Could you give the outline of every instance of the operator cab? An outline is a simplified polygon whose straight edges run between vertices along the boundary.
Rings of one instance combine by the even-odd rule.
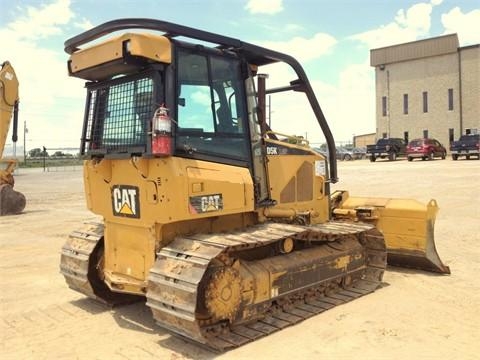
[[[190,158],[249,168],[253,177],[265,182],[263,173],[265,168],[260,127],[257,117],[257,108],[253,77],[248,63],[235,52],[191,44],[158,36],[128,34],[71,54],[69,65],[71,75],[91,80],[86,84],[87,97],[81,148],[81,153],[86,159],[98,158],[114,159],[129,158],[133,156],[149,158],[171,156]],[[161,108],[166,108],[170,123],[167,131],[159,136],[168,136],[168,153],[157,154],[155,144],[155,113]],[[258,180],[256,185],[259,202],[268,198],[267,186]],[[92,59],[98,58],[111,48],[117,49],[107,62],[95,64]],[[164,55],[154,62],[147,50],[152,47]],[[142,44],[137,52],[137,43]],[[106,74],[100,69],[108,69]]]
[[[308,143],[290,151],[292,147],[280,142],[267,126],[265,119],[265,94],[292,91],[304,93],[325,136],[330,153],[329,182],[336,182],[335,144],[332,135],[304,71],[299,63],[290,56],[231,38],[157,20],[125,19],[110,22],[72,38],[65,43],[65,51],[70,54],[69,75],[87,79],[87,100],[80,152],[86,159],[128,159],[132,157],[152,158],[173,156],[248,168],[254,183],[255,199],[258,206],[272,206],[268,181],[266,141],[275,154],[288,153],[315,154],[308,147]],[[254,79],[258,67],[274,63],[285,63],[294,70],[298,78],[283,87],[266,90],[264,79],[258,76],[258,94],[255,88]],[[77,48],[112,32],[131,28],[146,29],[164,32],[164,35],[128,33],[82,49]],[[214,47],[177,40],[181,36],[212,44]]]
[[[172,54],[171,63],[164,64],[145,60],[142,56],[124,56],[123,62],[134,62],[128,66],[115,67],[125,73],[111,73],[108,78],[87,83],[87,107],[81,152],[83,156],[114,158],[136,156],[156,156],[151,147],[152,127],[152,119],[157,109],[163,104],[168,110],[172,123],[172,156],[189,157],[247,167],[251,164],[250,133],[248,113],[254,114],[254,107],[246,108],[246,100],[245,83],[254,84],[247,74],[248,66],[234,53],[172,41],[163,45],[171,48]],[[260,130],[255,117],[251,115],[253,138],[260,139]],[[128,51],[129,46],[123,46],[124,51]],[[253,104],[256,99],[252,99],[248,104]],[[250,91],[250,96],[254,96],[254,92]]]

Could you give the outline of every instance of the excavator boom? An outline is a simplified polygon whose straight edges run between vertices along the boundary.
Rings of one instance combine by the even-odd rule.
[[[23,194],[13,190],[14,182],[13,173],[17,163],[16,159],[3,159],[3,155],[8,132],[13,119],[13,134],[12,139],[15,143],[17,139],[18,109],[19,97],[18,93],[19,83],[12,65],[7,61],[1,65],[0,72],[0,215],[17,214],[23,211],[26,202]]]

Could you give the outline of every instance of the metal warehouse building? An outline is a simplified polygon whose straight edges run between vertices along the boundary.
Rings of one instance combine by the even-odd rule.
[[[463,134],[480,133],[480,44],[460,48],[457,34],[438,37],[371,50],[370,58],[371,66],[375,67],[376,89],[376,138],[395,137],[410,140],[416,138],[429,137],[436,138],[448,148],[448,144]]]

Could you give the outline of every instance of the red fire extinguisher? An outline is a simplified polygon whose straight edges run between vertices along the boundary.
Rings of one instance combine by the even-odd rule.
[[[163,104],[155,111],[152,121],[152,153],[157,156],[172,156],[172,120],[168,114],[169,109]]]

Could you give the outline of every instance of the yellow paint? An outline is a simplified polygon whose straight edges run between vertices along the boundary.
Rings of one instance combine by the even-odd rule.
[[[191,192],[194,193],[199,193],[203,191],[203,183],[192,183],[192,188]]]
[[[347,266],[351,261],[350,256],[343,256],[335,259],[334,268],[337,269],[345,269]]]
[[[134,214],[132,210],[128,205],[128,204],[125,203],[120,210],[120,213],[125,214],[132,215]]]
[[[15,102],[19,100],[19,82],[12,65],[8,62],[4,62],[3,66],[0,70],[0,185],[4,184],[4,183],[13,185],[13,172],[17,165],[17,161],[14,159],[2,159],[8,132],[9,130],[13,115]]]
[[[159,247],[165,245],[163,238],[168,224],[168,237],[170,241],[175,235],[195,231],[211,232],[212,228],[210,224],[212,216],[224,215],[221,219],[231,219],[227,221],[218,220],[214,223],[223,229],[240,226],[241,222],[228,218],[234,214],[254,212],[253,183],[248,169],[175,157],[170,157],[165,159],[151,159],[146,163],[141,164],[128,160],[120,160],[84,161],[84,182],[86,198],[89,209],[93,212],[104,217],[106,226],[105,235],[105,271],[107,284],[115,275],[115,283],[122,283],[123,289],[136,289],[135,293],[141,293],[149,270],[153,266],[155,254]],[[131,185],[139,188],[140,219],[114,216],[111,192],[114,185]],[[223,198],[223,209],[210,213],[191,214],[189,210],[189,195],[197,195],[221,193]],[[131,214],[132,210],[125,203],[121,209],[122,214]],[[200,188],[194,184],[204,184]],[[193,189],[202,191],[192,193]]]
[[[152,34],[127,33],[122,35],[105,41],[81,50],[77,51],[70,56],[70,66],[73,76],[80,71],[84,70],[116,60],[122,59],[123,53],[124,42],[129,42],[128,47],[131,55],[143,57],[155,61],[163,63],[171,63],[171,44],[169,39],[165,37]]]
[[[344,200],[339,208],[343,214],[348,214],[350,210],[365,207],[371,207],[375,209],[378,218],[371,220],[384,235],[388,250],[393,250],[397,252],[408,252],[415,251],[419,253],[426,253],[428,248],[434,248],[433,227],[438,210],[438,206],[435,200],[431,200],[428,204],[423,204],[416,200],[410,199],[380,198],[354,197],[350,197],[347,192],[343,194]]]
[[[315,161],[324,161],[324,158],[319,154],[305,146],[298,145],[267,139],[267,144],[279,144],[304,151],[312,152],[311,155],[275,155],[267,156],[268,160],[268,173],[272,199],[277,200],[277,205],[269,208],[269,211],[273,214],[284,212],[287,214],[306,212],[313,214],[310,219],[313,224],[326,222],[329,218],[329,199],[325,195],[324,189],[326,180],[325,176],[315,174]],[[304,201],[297,201],[299,193],[305,185],[305,184],[298,180],[298,171],[305,163],[310,164],[312,171],[312,199]],[[294,177],[294,202],[280,203],[281,193],[292,180]]]

